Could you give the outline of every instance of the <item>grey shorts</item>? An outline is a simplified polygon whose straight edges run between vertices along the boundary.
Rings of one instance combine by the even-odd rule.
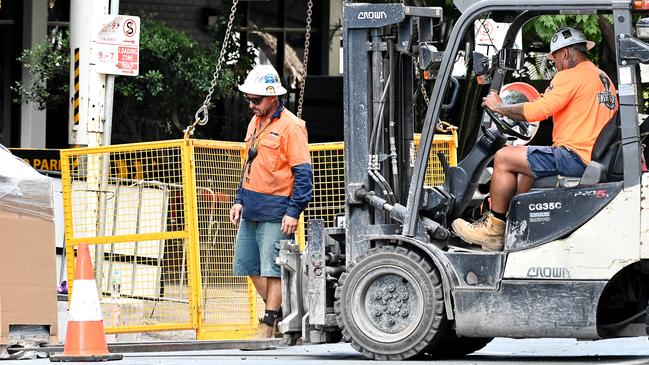
[[[242,219],[240,223],[235,245],[235,249],[233,263],[233,275],[242,276],[281,277],[280,267],[276,263],[276,259],[279,253],[279,240],[292,239],[292,236],[286,235],[281,231],[281,222],[258,222]]]

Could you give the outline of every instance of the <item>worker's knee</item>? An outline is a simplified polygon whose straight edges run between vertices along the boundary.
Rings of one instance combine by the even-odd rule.
[[[509,170],[509,166],[510,168],[513,155],[513,150],[509,147],[504,147],[496,152],[494,159],[494,170]]]
[[[494,159],[494,170],[521,173],[526,172],[525,168],[527,165],[527,157],[526,148],[523,146],[506,146],[496,152]]]

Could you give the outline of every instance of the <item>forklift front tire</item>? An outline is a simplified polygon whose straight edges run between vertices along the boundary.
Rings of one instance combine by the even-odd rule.
[[[338,324],[342,329],[344,339],[351,342],[352,346],[368,358],[384,360],[398,360],[410,358],[433,346],[444,336],[446,321],[441,278],[435,266],[415,252],[402,247],[388,245],[373,248],[358,257],[355,261],[341,277],[335,293],[335,308]]]

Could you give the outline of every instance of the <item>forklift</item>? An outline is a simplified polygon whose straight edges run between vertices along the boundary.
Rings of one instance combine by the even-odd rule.
[[[396,360],[425,356],[436,357],[462,356],[481,349],[495,337],[524,338],[572,338],[588,340],[649,334],[649,175],[643,173],[642,157],[640,64],[649,63],[649,25],[649,0],[612,0],[454,0],[461,13],[450,32],[444,51],[435,40],[444,21],[442,8],[407,6],[403,4],[343,3],[345,175],[345,215],[338,227],[326,227],[321,219],[308,220],[308,243],[303,253],[292,241],[282,241],[278,261],[282,268],[284,319],[279,325],[286,342],[322,343],[346,341],[369,359]],[[496,152],[513,139],[530,140],[530,128],[525,123],[505,119],[487,110],[472,121],[478,127],[473,147],[456,166],[450,166],[442,153],[437,156],[444,170],[445,180],[441,186],[426,186],[424,180],[434,138],[442,112],[454,109],[460,86],[452,71],[461,57],[472,63],[470,78],[483,80],[492,90],[500,90],[513,73],[522,70],[524,51],[516,46],[516,37],[527,22],[541,15],[610,15],[614,28],[619,109],[617,116],[607,123],[595,143],[592,160],[582,177],[557,176],[536,180],[532,191],[514,197],[509,207],[503,251],[488,252],[462,242],[449,227],[454,218],[478,218],[488,198],[481,188],[489,183],[489,166]],[[465,41],[486,16],[510,22],[499,51],[490,56],[473,52]],[[419,145],[414,147],[416,76],[421,71],[434,81],[423,120]]]

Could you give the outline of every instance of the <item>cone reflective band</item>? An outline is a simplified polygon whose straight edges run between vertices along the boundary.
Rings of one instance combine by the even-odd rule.
[[[90,258],[89,250],[87,245],[79,245],[77,256],[72,296],[69,313],[64,350],[63,354],[50,356],[50,361],[57,362],[90,362],[114,360],[122,360],[123,354],[109,354],[105,336],[104,327],[100,303],[92,265]]]

